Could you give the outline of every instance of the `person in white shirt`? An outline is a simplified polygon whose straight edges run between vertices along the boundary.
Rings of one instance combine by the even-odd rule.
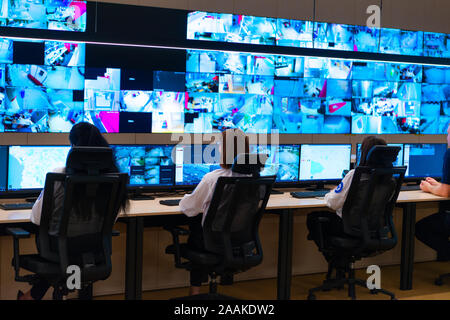
[[[86,122],[82,122],[73,126],[69,135],[71,146],[109,147],[109,145],[98,129],[98,128],[91,124]],[[25,293],[19,291],[17,296],[18,300],[41,300],[49,289],[50,285],[46,279],[42,278],[35,283],[30,290]],[[34,225],[40,225],[43,198],[44,194],[44,190],[42,190],[40,195],[32,208],[31,220]],[[55,210],[52,216],[52,219],[57,219],[57,212],[61,210],[64,194],[63,186],[55,186],[54,196],[55,202]],[[120,211],[126,211],[128,206],[128,199],[125,191],[123,200],[121,199]],[[55,169],[51,172],[60,173],[65,173],[65,167]],[[113,158],[113,167],[111,168],[111,172],[119,172]],[[38,238],[39,234],[36,234],[36,245],[39,246]]]
[[[221,168],[206,174],[202,179],[193,192],[184,196],[179,205],[182,212],[186,215],[194,218],[189,222],[190,233],[188,241],[188,245],[193,248],[199,250],[204,250],[203,235],[202,225],[207,214],[218,178],[220,177],[243,176],[242,174],[235,173],[231,171],[232,164],[239,150],[245,150],[244,153],[249,153],[249,139],[240,129],[229,129],[222,132],[222,140],[220,144],[220,164]],[[200,285],[208,280],[208,274],[204,272],[199,266],[194,266],[190,272],[190,295],[195,295],[200,293]],[[203,216],[198,215],[203,212]]]
[[[314,241],[319,247],[318,220],[321,218],[328,218],[328,223],[322,223],[322,229],[324,234],[334,236],[338,236],[344,234],[342,219],[342,210],[348,194],[355,170],[351,169],[345,176],[338,186],[325,195],[325,202],[329,208],[335,210],[335,212],[325,211],[313,212],[307,215],[307,225],[309,232],[308,239]],[[372,147],[379,145],[386,145],[385,140],[372,136],[368,136],[363,141],[361,147],[361,152],[360,161],[358,165],[362,166],[366,165],[367,156]],[[327,256],[324,257],[328,260]]]

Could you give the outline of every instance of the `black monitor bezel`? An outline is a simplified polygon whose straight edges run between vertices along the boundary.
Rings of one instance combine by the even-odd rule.
[[[429,177],[427,176],[416,176],[412,177],[410,176],[406,176],[406,172],[405,174],[404,181],[407,182],[415,182],[420,183],[420,181],[427,177]],[[405,145],[448,145],[445,143],[404,143],[403,146],[403,153],[407,146]],[[435,179],[436,180],[440,181],[442,177],[442,171],[441,174],[436,176],[429,176],[430,177]],[[404,162],[405,158],[404,153],[403,155],[403,165],[405,165]]]
[[[343,178],[343,177],[335,179],[324,179],[306,180],[302,180],[300,177],[301,177],[300,173],[301,169],[301,149],[300,151],[300,156],[299,173],[299,185],[303,187],[305,186],[314,185],[336,184],[340,182]],[[319,144],[313,143],[306,143],[301,145],[303,148],[303,145],[310,145],[341,146],[350,146],[349,169],[347,170],[351,170],[352,143],[317,143]]]

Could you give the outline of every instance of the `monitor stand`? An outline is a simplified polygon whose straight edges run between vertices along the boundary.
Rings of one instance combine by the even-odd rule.
[[[408,186],[413,186],[420,185],[421,181],[422,180],[415,180],[413,181],[409,181],[405,182],[405,185]]]
[[[138,191],[134,191],[130,196],[130,199],[133,200],[154,200],[155,198],[155,197],[150,195],[144,194]]]
[[[323,182],[318,182],[320,183],[316,183],[315,186],[306,188],[306,190],[311,191],[327,191],[331,190],[329,188],[325,188],[325,186]]]

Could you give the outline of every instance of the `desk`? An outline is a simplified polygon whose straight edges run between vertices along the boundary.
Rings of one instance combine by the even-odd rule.
[[[126,299],[141,299],[142,287],[143,231],[145,218],[155,219],[155,226],[160,226],[161,222],[157,218],[183,216],[178,206],[165,206],[160,204],[159,199],[151,200],[131,201],[129,213],[120,216],[120,219],[126,221],[127,225],[126,266],[126,282],[125,295]],[[267,207],[268,213],[279,214],[279,226],[278,261],[277,294],[278,299],[290,299],[290,292],[292,272],[293,220],[293,210],[309,208],[326,208],[325,203],[323,199],[310,198],[306,199],[298,199],[291,197],[288,192],[281,195],[271,195]],[[416,203],[423,202],[436,202],[450,200],[450,198],[444,198],[417,191],[406,191],[400,193],[397,203],[403,208],[403,228],[401,244],[401,263],[400,286],[401,290],[410,290],[412,286],[414,255],[414,241],[416,213]],[[30,210],[14,211],[5,211],[0,209],[0,224],[21,223],[30,222]]]

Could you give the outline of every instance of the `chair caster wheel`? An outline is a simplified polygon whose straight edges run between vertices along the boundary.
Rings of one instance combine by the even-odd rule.
[[[377,294],[377,291],[373,290],[370,290],[370,293],[373,295]]]
[[[437,278],[434,283],[436,284],[434,285],[441,286],[443,285],[443,280],[441,278]]]
[[[309,294],[307,298],[307,300],[316,300],[316,296],[313,294]]]
[[[392,296],[390,300],[398,300],[394,297],[393,298]]]

